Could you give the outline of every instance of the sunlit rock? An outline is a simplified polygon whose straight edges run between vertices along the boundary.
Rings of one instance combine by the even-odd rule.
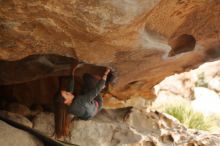
[[[198,87],[194,89],[195,95],[195,100],[192,101],[192,107],[197,111],[204,113],[206,115],[216,114],[220,114],[220,105],[219,107],[220,101],[220,96],[215,92],[209,89],[202,87]]]

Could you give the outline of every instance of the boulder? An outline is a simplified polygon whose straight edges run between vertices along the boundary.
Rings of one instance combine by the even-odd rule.
[[[136,134],[141,134],[144,138],[144,140],[140,141],[139,144],[145,144],[150,146],[154,146],[154,145],[158,146],[171,145],[181,146],[186,145],[199,145],[212,146],[216,146],[220,144],[220,135],[216,134],[212,134],[202,131],[188,129],[184,126],[177,120],[173,117],[163,113],[156,111],[151,110],[147,111],[142,111],[133,109],[133,111],[129,113],[131,114],[127,120],[128,125],[134,130]]]
[[[13,127],[2,121],[0,121],[0,144],[4,146],[43,146],[44,144],[42,142],[32,135],[26,132],[19,129]]]
[[[176,74],[167,78],[157,85],[155,87],[157,98],[154,103],[153,106],[158,109],[161,105],[183,103],[189,101],[192,105],[195,110],[207,115],[214,114],[219,114],[220,108],[219,109],[220,99],[219,93],[220,87],[220,77],[219,75],[220,61],[216,61],[212,62],[206,63],[198,67],[197,69],[186,72],[180,74]]]
[[[30,116],[31,114],[31,113],[30,109],[26,106],[22,104],[18,103],[9,103],[7,107],[6,106],[7,111],[14,113],[15,113],[25,116]]]
[[[80,121],[82,120],[73,121],[71,124],[72,129],[71,132],[70,142],[72,142],[79,145],[86,146],[100,145],[105,146],[111,146],[113,145],[117,146],[133,144],[137,143],[142,139],[141,135],[135,134],[131,128],[130,130],[129,125],[128,125],[123,122],[123,117],[124,117],[127,110],[126,109],[122,110],[109,110],[103,111],[97,115],[94,119],[87,121]]]
[[[193,108],[194,109],[199,112],[202,112],[203,114],[211,116],[212,115],[219,115],[220,113],[220,106],[219,108],[220,101],[220,97],[217,93],[212,90],[202,87],[197,87],[194,89],[195,95],[195,101],[194,99],[191,103]]]
[[[49,113],[43,112],[35,116],[33,120],[32,119],[33,124],[33,128],[47,135],[52,137],[53,135],[54,137],[55,132],[54,134],[55,130],[54,132],[55,126],[54,119],[54,115],[53,113]]]
[[[31,121],[25,117],[19,114],[13,113],[6,111],[0,111],[0,116],[4,117],[5,118],[9,119],[16,122],[29,127],[32,128],[33,125]]]

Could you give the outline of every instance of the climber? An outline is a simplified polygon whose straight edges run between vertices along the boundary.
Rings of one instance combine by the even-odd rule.
[[[104,90],[106,80],[108,75],[110,71],[111,70],[107,68],[102,78],[97,79],[97,77],[89,74],[87,73],[83,75],[83,85],[81,93],[79,95],[75,95],[73,94],[74,82],[74,74],[75,70],[77,67],[76,66],[74,70],[73,68],[73,78],[70,83],[69,86],[72,89],[68,91],[64,90],[61,90],[61,94],[64,99],[64,105],[65,103],[68,107],[68,111],[76,117],[83,120],[87,120],[90,119],[96,115],[101,109],[103,100],[101,96],[99,95],[102,90],[103,88]]]

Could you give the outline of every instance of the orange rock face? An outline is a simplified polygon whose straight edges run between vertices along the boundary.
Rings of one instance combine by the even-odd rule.
[[[148,99],[154,99],[153,86],[161,81],[165,77],[175,73],[184,71],[195,67],[203,62],[218,59],[220,56],[219,42],[220,38],[220,2],[213,0],[208,1],[200,0],[150,0],[152,1],[139,0],[135,1],[131,0],[117,1],[119,0],[66,0],[60,1],[56,0],[40,1],[11,0],[5,1],[0,1],[0,60],[17,60],[33,54],[55,54],[70,57],[90,64],[111,67],[115,72],[117,76],[117,80],[110,89],[110,93],[119,99],[127,99],[131,97],[143,96]],[[4,72],[3,67],[0,72]]]

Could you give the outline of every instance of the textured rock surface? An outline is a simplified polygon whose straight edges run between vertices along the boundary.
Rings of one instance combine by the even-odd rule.
[[[213,0],[208,1],[192,0],[154,0],[148,1],[140,0],[136,1],[130,0],[119,1],[115,0],[105,0],[101,1],[91,0],[76,0],[72,1],[68,0],[58,1],[29,1],[28,3],[24,0],[2,0],[0,3],[1,7],[0,12],[0,59],[5,60],[17,60],[32,54],[52,53],[71,57],[92,64],[112,67],[116,72],[118,79],[111,89],[110,93],[119,99],[125,99],[137,96],[142,96],[148,99],[154,98],[153,91],[153,86],[159,82],[165,77],[174,73],[183,71],[187,69],[192,68],[201,63],[211,59],[218,59],[220,55],[219,49],[220,29],[220,10],[220,2]],[[182,45],[180,42],[186,42]]]
[[[32,128],[33,125],[31,121],[30,121],[25,117],[21,115],[13,113],[11,113],[7,111],[0,111],[0,115],[3,117],[14,121],[29,127]]]
[[[53,136],[55,131],[54,130],[55,123],[54,122],[54,114],[52,113],[47,113],[43,112],[37,115],[36,116],[33,120],[32,123],[33,121],[33,128],[38,130],[43,133],[49,136]]]
[[[188,129],[181,124],[174,118],[166,114],[151,110],[145,110],[135,109],[125,108],[127,109],[107,110],[103,111],[98,114],[94,119],[87,121],[76,120],[71,123],[71,136],[64,140],[82,146],[91,146],[95,145],[106,146],[120,146],[124,145],[131,146],[138,146],[142,145],[151,146],[166,146],[173,145],[178,146],[193,145],[199,145],[212,146],[220,144],[220,135],[207,133],[205,132]],[[48,116],[43,119],[46,121],[50,121],[52,118],[52,116]],[[39,130],[39,128],[35,128]]]
[[[170,145],[180,146],[193,144],[196,145],[207,145],[205,146],[219,145],[220,143],[220,139],[219,135],[209,134],[207,133],[194,130],[187,129],[174,118],[170,116],[156,111],[152,111],[138,110],[133,109],[127,116],[126,120],[125,121],[129,126],[132,131],[137,134],[142,136],[142,140],[137,144],[136,145],[144,144],[153,145],[159,146]]]
[[[15,128],[2,121],[0,121],[0,144],[6,146],[43,146],[43,143],[40,141],[35,137],[26,132],[23,131]]]
[[[74,121],[72,124],[71,138],[70,141],[80,145],[85,146],[100,145],[107,146],[116,145],[114,146],[129,144],[133,144],[138,142],[142,139],[141,135],[138,135],[131,130],[128,125],[123,122],[123,119],[126,114],[127,110],[118,110],[114,111],[109,110],[111,111],[106,111],[99,114],[95,119],[88,121]]]

